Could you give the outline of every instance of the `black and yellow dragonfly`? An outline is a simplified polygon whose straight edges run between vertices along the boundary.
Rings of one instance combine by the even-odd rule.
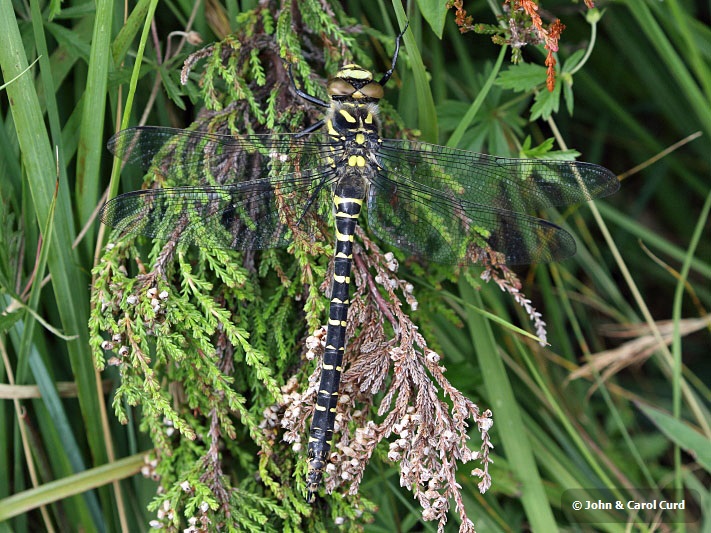
[[[208,247],[244,250],[258,250],[284,246],[297,236],[323,235],[324,221],[332,217],[335,228],[334,272],[322,373],[308,443],[307,499],[311,502],[318,490],[331,448],[346,336],[354,234],[361,210],[366,212],[368,231],[385,242],[427,261],[457,265],[474,264],[488,253],[509,265],[557,261],[574,255],[575,239],[559,226],[524,213],[544,208],[572,204],[615,193],[619,185],[614,173],[600,166],[582,162],[503,158],[414,141],[381,138],[378,105],[397,61],[400,33],[390,69],[376,82],[371,72],[355,64],[347,64],[328,81],[329,103],[296,89],[298,95],[313,104],[327,109],[323,121],[297,134],[222,135],[208,132],[142,126],[118,132],[108,143],[109,150],[128,163],[138,164],[174,184],[200,182],[199,186],[179,186],[129,192],[110,200],[101,211],[102,222],[125,232]]]

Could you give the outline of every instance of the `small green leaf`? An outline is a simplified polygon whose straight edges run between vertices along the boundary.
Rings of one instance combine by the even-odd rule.
[[[563,94],[567,110],[569,115],[572,116],[574,108],[574,95],[572,89],[572,77],[569,82],[568,80],[562,81],[563,89]]]
[[[543,141],[542,143],[535,147],[531,147],[531,137],[527,136],[524,141],[521,148],[521,158],[539,158],[549,153],[554,145],[554,138],[549,138]]]
[[[575,52],[568,57],[563,63],[561,70],[563,73],[570,72],[577,66],[585,54],[586,50],[580,49]]]
[[[174,102],[177,107],[182,110],[186,109],[184,102],[182,100],[182,93],[177,84],[173,80],[170,73],[162,66],[159,67],[162,83],[165,90],[170,99]]]
[[[545,89],[538,92],[535,97],[535,101],[531,109],[531,115],[530,120],[533,121],[539,118],[548,119],[553,113],[557,113],[559,109],[561,89],[561,83],[556,83],[556,84],[552,92]]]
[[[23,314],[20,310],[15,310],[17,311],[7,313],[4,311],[0,315],[0,333],[4,333],[8,332],[13,325],[21,318],[22,318]]]
[[[638,403],[638,408],[674,443],[683,449],[692,456],[697,463],[708,472],[711,472],[711,443],[707,437],[697,431],[687,423],[659,410]]]
[[[545,140],[537,146],[531,147],[531,139],[528,135],[522,145],[519,156],[520,158],[528,159],[564,160],[565,161],[573,160],[581,154],[575,150],[552,150],[555,141],[553,137]]]
[[[448,10],[447,3],[440,0],[418,0],[417,3],[420,10],[423,16],[439,39],[442,39],[444,25],[446,18],[446,14]]]
[[[546,81],[546,68],[539,65],[528,63],[523,63],[511,66],[506,70],[500,73],[495,83],[504,88],[519,92],[531,91]]]

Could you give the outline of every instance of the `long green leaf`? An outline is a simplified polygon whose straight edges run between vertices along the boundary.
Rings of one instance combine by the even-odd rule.
[[[90,427],[100,427],[99,412],[92,360],[88,347],[87,321],[88,317],[88,280],[77,266],[79,262],[72,249],[72,243],[76,233],[74,228],[70,194],[66,183],[60,181],[52,240],[47,262],[52,279],[52,287],[65,334],[77,336],[77,340],[67,343],[67,350],[79,391],[79,401],[85,423]],[[55,188],[56,165],[35,90],[30,76],[25,74],[7,88],[11,108],[36,220],[39,227],[46,227]],[[0,48],[0,65],[5,76],[11,78],[25,69],[28,63],[19,30],[10,0],[0,0],[0,33],[3,37],[3,44]],[[107,461],[102,437],[99,432],[91,431],[87,436],[94,460],[100,463]],[[21,377],[18,372],[18,383],[25,382],[27,376]],[[20,360],[19,369],[27,364]]]
[[[507,459],[516,475],[521,487],[521,500],[533,531],[556,531],[557,527],[538,469],[511,383],[501,359],[488,321],[478,314],[470,314],[467,318],[467,323],[478,358],[494,417],[495,427],[502,440]],[[459,287],[463,298],[479,306],[483,306],[480,294],[464,280],[460,280]]]
[[[144,464],[145,460],[145,454],[141,453],[98,467],[80,473],[69,477],[48,483],[36,488],[11,496],[0,501],[0,522],[21,514],[37,507],[59,501],[73,495],[77,495],[92,489],[107,485],[114,481],[124,479],[137,473]]]

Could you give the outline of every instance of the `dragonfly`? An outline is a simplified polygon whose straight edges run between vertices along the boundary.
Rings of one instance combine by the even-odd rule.
[[[324,225],[330,222],[335,233],[332,281],[326,338],[320,380],[308,440],[307,502],[315,501],[333,443],[335,418],[346,341],[354,236],[361,212],[366,212],[367,230],[379,239],[425,261],[462,266],[478,263],[484,250],[508,265],[562,261],[576,252],[574,237],[557,225],[527,213],[554,206],[564,206],[610,195],[620,187],[615,174],[601,166],[584,162],[504,158],[417,141],[382,138],[378,106],[396,66],[403,31],[397,38],[390,67],[377,82],[372,72],[356,64],[345,64],[327,83],[328,102],[298,89],[289,71],[295,93],[309,103],[325,109],[324,119],[299,133],[225,134],[158,127],[134,127],[115,134],[107,146],[116,157],[154,173],[172,186],[128,192],[109,200],[100,211],[102,222],[128,234],[140,234],[163,240],[234,250],[261,250],[285,246],[297,238],[324,238]]]

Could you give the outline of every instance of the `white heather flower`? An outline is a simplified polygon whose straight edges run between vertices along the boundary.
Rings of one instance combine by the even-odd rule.
[[[336,517],[334,520],[335,525],[342,525],[345,523],[345,519],[346,518],[338,516],[340,517]]]
[[[422,516],[425,521],[431,521],[436,519],[437,518],[437,514],[435,510],[433,508],[429,507],[429,508],[424,509],[422,513]]]
[[[446,509],[447,505],[447,501],[444,497],[440,497],[436,499],[433,503],[433,508],[440,510]]]
[[[129,352],[129,351],[128,347],[124,345],[123,347],[122,345],[118,352],[118,355],[122,357],[127,355]]]
[[[129,295],[127,298],[127,303],[133,305],[137,303],[138,299],[139,298],[135,295]]]
[[[479,427],[482,432],[487,432],[491,428],[493,424],[493,420],[489,418],[484,418],[479,421]]]
[[[428,361],[431,363],[435,364],[439,362],[440,358],[440,357],[437,353],[433,351],[429,351],[426,356]]]
[[[320,343],[320,339],[312,335],[312,336],[307,337],[305,343],[308,349],[314,349],[318,347]]]
[[[191,489],[190,483],[186,480],[187,481],[183,481],[180,485],[181,489],[185,492],[189,492]]]
[[[348,456],[349,457],[354,457],[355,455],[355,453],[353,449],[347,446],[343,446],[341,449],[344,455]]]

